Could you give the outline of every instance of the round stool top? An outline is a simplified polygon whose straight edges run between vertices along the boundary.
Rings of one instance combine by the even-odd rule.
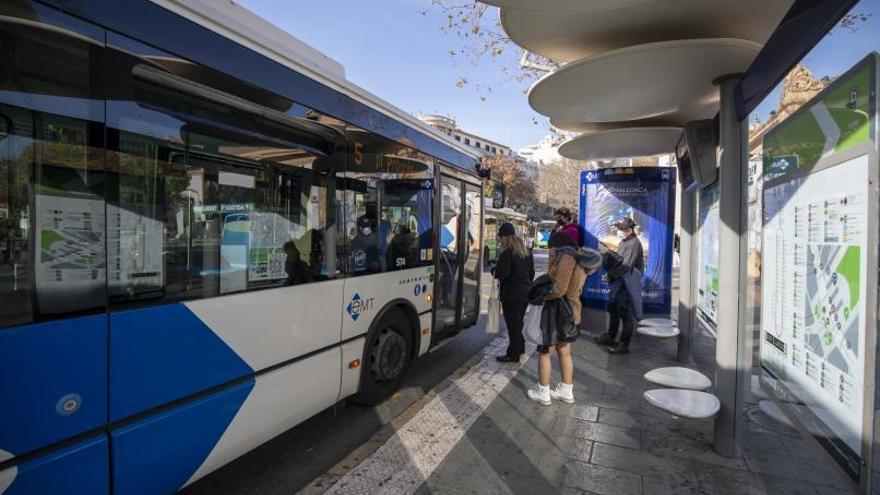
[[[683,367],[664,367],[652,370],[646,373],[644,377],[647,381],[661,386],[673,388],[693,390],[704,390],[712,386],[711,380],[705,375],[698,371]]]
[[[646,391],[643,395],[646,400],[653,405],[677,416],[694,419],[704,419],[712,417],[717,414],[720,408],[720,401],[716,396],[702,391],[674,389],[654,389]]]
[[[639,324],[643,326],[677,326],[677,322],[673,320],[665,318],[647,318],[639,321]]]
[[[636,329],[639,334],[651,337],[666,338],[676,337],[680,334],[680,330],[676,327],[665,326],[661,327],[649,326],[643,326]]]

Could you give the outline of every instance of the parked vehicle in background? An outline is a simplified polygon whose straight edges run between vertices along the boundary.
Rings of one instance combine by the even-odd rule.
[[[535,246],[541,248],[547,248],[550,234],[557,225],[555,221],[551,220],[546,220],[538,223],[535,238]]]

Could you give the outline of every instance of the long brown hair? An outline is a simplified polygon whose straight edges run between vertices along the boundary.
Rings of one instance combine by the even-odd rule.
[[[518,235],[510,235],[508,236],[500,236],[498,237],[501,247],[501,251],[509,249],[513,250],[513,254],[522,258],[526,258],[528,254],[527,250],[523,241]]]

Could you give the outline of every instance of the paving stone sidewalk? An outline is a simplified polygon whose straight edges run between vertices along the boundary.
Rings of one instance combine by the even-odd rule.
[[[506,347],[506,338],[500,337],[484,350],[482,359],[408,421],[382,447],[336,483],[327,493],[462,494],[486,494],[585,493],[619,495],[636,494],[653,495],[674,494],[823,495],[848,493],[837,473],[815,449],[793,429],[767,421],[755,421],[748,410],[743,455],[725,459],[711,451],[712,422],[676,418],[648,404],[641,395],[649,387],[642,375],[655,367],[675,366],[675,342],[636,338],[631,355],[611,356],[585,336],[573,345],[576,404],[555,403],[549,407],[530,402],[524,393],[536,381],[537,359],[533,352],[524,366],[498,364],[493,357]],[[533,310],[527,324],[538,324]]]
[[[727,459],[712,452],[712,420],[691,420],[674,417],[648,404],[641,394],[652,386],[644,382],[643,373],[658,367],[681,365],[675,361],[675,342],[639,338],[631,354],[614,357],[585,337],[574,344],[576,405],[556,403],[548,407],[528,401],[524,393],[537,379],[537,359],[533,356],[472,426],[416,493],[427,494],[497,493],[501,494],[566,493],[590,493],[616,495],[709,494],[777,495],[849,493],[834,470],[794,429],[747,420],[743,455]]]

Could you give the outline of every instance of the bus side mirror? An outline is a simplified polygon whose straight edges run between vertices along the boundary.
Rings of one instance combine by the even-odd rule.
[[[501,209],[505,207],[505,194],[504,185],[496,182],[493,186],[492,201],[493,205],[491,206],[496,209]]]

